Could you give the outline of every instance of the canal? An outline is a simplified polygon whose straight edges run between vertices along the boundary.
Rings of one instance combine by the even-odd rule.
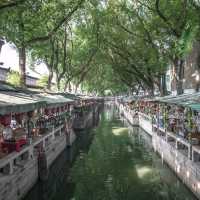
[[[129,126],[125,120],[120,119],[116,110],[113,107],[105,109],[101,116],[99,126],[87,132],[81,132],[73,147],[64,151],[56,161],[54,165],[51,167],[48,181],[42,183],[38,182],[25,198],[24,200],[135,200],[194,200],[196,199],[191,192],[190,192],[161,159],[157,154],[152,151],[151,138],[143,131],[139,128]]]

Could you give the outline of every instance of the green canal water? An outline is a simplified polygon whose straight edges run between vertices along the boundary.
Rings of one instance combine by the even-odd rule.
[[[101,114],[99,125],[91,131],[80,133],[77,141],[71,149],[66,149],[51,168],[49,179],[47,182],[39,183],[30,191],[25,200],[193,200],[197,199],[193,195],[182,183],[168,167],[152,149],[151,138],[143,131],[139,128],[130,126],[122,119],[120,119],[116,109],[111,108],[106,110]]]

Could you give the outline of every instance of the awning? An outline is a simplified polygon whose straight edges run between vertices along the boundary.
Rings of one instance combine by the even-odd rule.
[[[195,103],[197,104],[189,104],[188,106],[191,110],[195,111],[200,112],[200,103]]]
[[[46,103],[48,108],[49,106],[49,108],[56,107],[64,105],[62,104],[72,103],[74,100],[67,98],[64,97],[64,96],[56,94],[42,93],[39,94],[35,96],[37,96],[39,100],[47,102]]]
[[[33,95],[17,92],[13,92],[9,91],[7,92],[2,91],[0,94],[0,115],[3,115],[8,114],[12,112],[15,113],[19,113],[32,111],[36,109],[38,109],[45,106],[46,104],[46,102],[42,100],[40,100]]]
[[[66,97],[73,100],[79,100],[81,99],[77,96],[73,94],[65,93],[61,94],[65,97]]]
[[[60,95],[64,97],[72,100],[73,101],[78,100],[82,99],[81,98],[74,94],[69,93],[65,92],[66,93],[57,93],[55,94]]]
[[[173,105],[173,104],[178,106],[187,107],[198,112],[200,111],[200,93],[198,92],[199,93],[189,94],[184,94],[176,96],[167,96],[158,98],[156,99],[160,101],[158,102],[170,104]]]
[[[200,93],[196,93],[192,94],[184,94],[177,96],[169,96],[158,98],[159,102],[167,103],[170,104],[174,104],[182,106],[184,106],[184,103],[188,104],[186,103],[189,102],[187,103],[192,102],[190,103],[194,102],[198,102],[200,99]]]

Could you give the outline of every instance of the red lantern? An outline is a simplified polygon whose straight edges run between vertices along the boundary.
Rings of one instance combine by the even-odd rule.
[[[9,126],[11,122],[11,114],[7,114],[9,115],[0,116],[0,123],[4,125],[5,126]]]

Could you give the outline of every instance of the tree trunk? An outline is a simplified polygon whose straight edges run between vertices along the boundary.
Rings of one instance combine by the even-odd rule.
[[[71,92],[72,92],[72,90],[71,83],[69,81],[68,91]]]
[[[57,90],[60,91],[60,85],[61,77],[60,79],[58,73],[56,78],[57,86]]]
[[[64,91],[68,91],[71,92],[71,85],[68,79],[67,81],[66,79],[64,87]]]
[[[57,82],[57,90],[60,91],[60,82],[61,81]]]
[[[155,96],[154,95],[154,91],[155,87],[154,89],[154,83],[151,83],[149,86],[148,92],[151,97]]]
[[[196,84],[196,86],[195,91],[198,92],[199,92],[200,84],[199,80]]]
[[[136,92],[136,96],[138,96],[141,88],[141,85],[139,85],[137,89],[136,87],[136,91],[134,92]]]
[[[176,83],[176,87],[177,95],[183,94],[184,90],[183,91],[183,86],[184,70],[184,60],[182,59],[175,58],[174,62],[173,60],[175,72],[176,78],[175,77]]]
[[[53,72],[52,68],[49,68],[49,74],[48,78],[47,89],[50,90],[51,90],[51,84],[53,77]]]
[[[183,86],[184,71],[184,61],[181,59],[178,64],[179,64],[178,69],[178,75],[177,90],[177,94],[179,95],[184,93]]]
[[[45,58],[45,62],[47,66],[49,73],[47,85],[47,89],[50,90],[51,90],[51,84],[53,77],[54,60],[55,56],[54,57],[55,53],[54,42],[56,42],[52,39],[50,40],[51,50],[51,56],[49,60],[49,58],[46,54]],[[57,64],[56,62],[55,64]]]
[[[19,68],[21,79],[20,78],[20,83],[21,87],[26,87],[26,48],[23,46],[19,48]]]
[[[161,74],[160,81],[160,92],[161,96],[163,96],[167,95],[166,81],[166,76],[164,73],[162,76]]]
[[[200,83],[200,51],[198,51],[197,64],[197,69],[196,69],[198,73],[196,79],[196,88],[195,88],[197,93],[198,91],[199,93]]]
[[[2,48],[5,43],[5,40],[4,42],[3,38],[0,37],[0,55],[1,53]]]
[[[79,85],[76,84],[75,87],[75,95],[77,93],[78,87]]]
[[[59,54],[59,50],[58,41],[57,43],[56,52],[55,50],[56,58],[56,63],[54,67],[55,69],[56,67],[57,81],[57,90],[60,91],[60,83],[65,74],[67,70],[66,64],[67,62],[67,32],[66,27],[65,25],[65,30],[64,41],[62,43],[62,48],[61,48],[63,51],[63,55],[62,53],[63,59],[62,57],[63,61],[61,67],[61,69],[58,69]]]
[[[64,92],[68,91],[67,90],[68,85],[67,80],[64,85]]]
[[[154,91],[155,90],[151,89],[149,91],[149,96],[152,97],[154,96]]]

